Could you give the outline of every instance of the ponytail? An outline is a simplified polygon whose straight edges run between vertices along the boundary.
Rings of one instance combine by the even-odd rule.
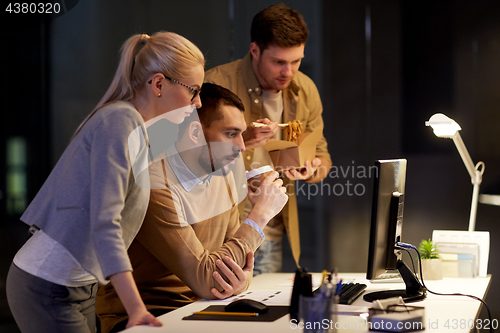
[[[131,37],[124,43],[121,49],[121,59],[112,82],[110,86],[105,94],[97,105],[94,110],[97,110],[110,103],[119,100],[128,100],[132,98],[134,94],[134,89],[131,83],[131,78],[135,62],[137,51],[140,45],[145,45],[147,41],[150,37],[145,34],[139,35],[139,34]]]

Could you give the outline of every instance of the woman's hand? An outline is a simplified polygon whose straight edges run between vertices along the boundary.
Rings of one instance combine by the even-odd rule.
[[[130,316],[129,317],[128,322],[126,326],[126,328],[128,328],[139,325],[141,325],[158,326],[156,327],[162,326],[161,322],[154,316],[148,311],[147,311],[145,307],[143,311],[140,310],[135,312]]]
[[[147,310],[145,305],[141,298],[134,280],[131,271],[124,271],[110,276],[110,280],[127,312],[129,319],[126,328],[129,328],[133,326],[139,325],[162,326],[162,323]]]

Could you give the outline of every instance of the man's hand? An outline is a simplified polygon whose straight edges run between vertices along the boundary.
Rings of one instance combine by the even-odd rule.
[[[285,187],[283,187],[283,179],[277,179],[279,175],[276,171],[272,171],[261,183],[259,187],[254,193],[248,186],[248,198],[253,207],[248,216],[248,218],[258,224],[262,229],[266,226],[270,219],[277,215],[281,211],[288,200]]]
[[[256,120],[257,124],[258,123],[266,124],[266,126],[256,127],[252,124],[249,125],[244,133],[242,134],[246,148],[255,148],[264,146],[270,138],[274,136],[278,128],[278,122],[272,122],[267,118]]]
[[[248,252],[245,267],[242,268],[229,257],[224,257],[224,263],[220,260],[216,260],[216,264],[221,271],[227,278],[229,283],[225,281],[221,275],[217,272],[212,273],[214,277],[224,290],[221,294],[215,287],[211,289],[212,294],[218,298],[223,299],[240,293],[246,289],[249,281],[253,273],[254,263],[254,259],[253,252]]]
[[[311,178],[321,164],[321,160],[318,158],[316,158],[311,161],[305,161],[305,168],[299,169],[301,170],[291,169],[287,170],[283,172],[289,179],[293,181],[296,180],[305,180]]]

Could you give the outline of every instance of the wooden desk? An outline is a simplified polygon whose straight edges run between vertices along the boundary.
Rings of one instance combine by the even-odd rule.
[[[182,318],[190,315],[194,312],[202,310],[212,304],[227,304],[229,301],[213,301],[201,300],[159,317],[164,326],[160,328],[139,326],[123,331],[129,333],[167,332],[218,333],[227,333],[302,332],[297,325],[291,323],[288,315],[270,323],[260,322],[191,321],[182,320]],[[481,307],[481,303],[468,297],[448,296],[439,296],[428,293],[427,297],[424,301],[411,304],[425,307],[425,326],[427,332],[471,332],[466,324],[475,322]],[[433,291],[443,293],[462,293],[484,298],[490,285],[491,276],[483,278],[446,278],[442,280],[426,282],[427,287]],[[254,278],[249,290],[280,290],[287,295],[291,295],[293,273],[278,273],[276,274],[263,274]],[[367,291],[394,289],[404,289],[404,283],[371,283],[365,279],[365,273],[344,273],[338,275],[344,281],[351,280],[355,282],[368,284]],[[368,327],[365,320],[358,316],[339,315],[336,319],[337,327],[341,328],[336,332],[368,332]],[[353,307],[369,307],[370,303],[364,302],[362,296],[354,302]],[[319,275],[315,274],[314,278],[317,282]]]

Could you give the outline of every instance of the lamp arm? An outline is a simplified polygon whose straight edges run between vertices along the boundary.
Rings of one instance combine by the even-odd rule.
[[[472,160],[458,131],[452,138],[467,169],[471,177],[471,181],[473,185],[473,194],[471,204],[471,209],[469,223],[469,231],[471,232],[475,230],[475,227],[477,211],[479,191],[479,187],[482,181],[482,175],[484,172],[484,162],[479,162],[475,167]]]
[[[469,173],[471,178],[472,184],[476,184],[477,182],[481,183],[481,179],[478,179],[476,171],[476,167],[475,167],[473,162],[458,131],[455,134],[452,138],[461,157]]]
[[[479,192],[479,188],[480,184],[476,183],[473,187],[473,192],[471,204],[470,218],[469,221],[469,227],[468,231],[472,233],[475,229],[475,227],[477,212],[478,202]]]

